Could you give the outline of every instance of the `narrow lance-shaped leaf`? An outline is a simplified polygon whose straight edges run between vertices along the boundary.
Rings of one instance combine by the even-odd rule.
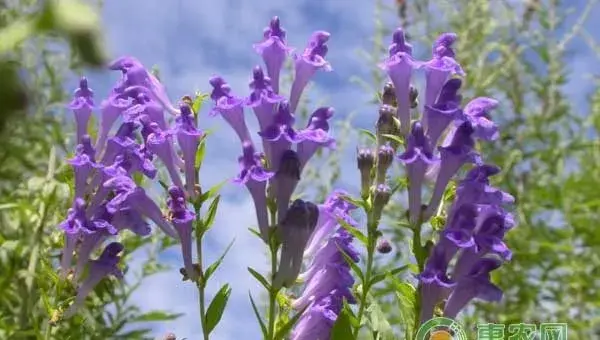
[[[234,242],[235,242],[235,238],[234,238],[227,247],[221,256],[213,263],[207,268],[204,274],[204,279],[206,282],[220,265],[224,259],[226,255],[231,248]]]
[[[229,298],[231,294],[231,289],[229,284],[224,284],[211,302],[208,308],[206,313],[205,326],[208,333],[212,332],[219,322],[221,318]]]

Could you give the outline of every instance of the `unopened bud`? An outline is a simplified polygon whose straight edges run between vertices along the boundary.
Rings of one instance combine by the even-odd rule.
[[[397,101],[395,93],[395,89],[392,83],[388,82],[389,83],[386,83],[383,89],[381,97],[382,103],[384,105],[388,105],[393,107],[397,107]]]
[[[409,92],[410,106],[413,109],[417,107],[418,107],[418,92],[417,88],[411,85],[410,88]]]
[[[376,184],[384,184],[386,174],[394,159],[394,149],[388,144],[382,146],[378,149],[377,160],[377,169]]]
[[[392,251],[392,247],[390,243],[387,239],[380,239],[378,242],[377,246],[377,250],[379,253],[386,254],[390,253]]]
[[[375,161],[375,156],[372,150],[367,148],[363,148],[358,150],[357,161],[358,168],[360,172],[361,180],[361,195],[364,199],[369,196],[369,189],[372,183],[371,170],[373,169]]]
[[[380,184],[375,187],[373,195],[373,209],[372,211],[374,220],[379,222],[383,209],[388,203],[391,197],[391,191],[390,187],[384,184]]]
[[[164,340],[177,340],[176,335],[172,333],[168,333],[168,335],[167,333],[163,339]]]
[[[379,117],[376,124],[376,129],[378,144],[382,145],[384,141],[389,140],[392,147],[396,150],[398,146],[397,142],[390,140],[382,135],[389,135],[400,136],[400,123],[396,115],[396,110],[394,107],[387,105],[382,105],[379,110]]]

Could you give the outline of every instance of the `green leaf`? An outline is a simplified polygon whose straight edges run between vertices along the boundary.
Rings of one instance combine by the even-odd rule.
[[[249,296],[253,310],[261,328],[262,333],[264,338],[267,338],[267,328],[258,311],[258,309],[253,298],[252,297],[251,293],[249,291]]]
[[[376,135],[372,132],[368,130],[364,129],[359,129],[359,132],[364,135],[368,137],[371,141],[376,142],[377,140],[377,139]]]
[[[352,235],[365,245],[367,244],[367,237],[359,230],[355,227],[349,224],[343,220],[342,219],[338,219],[338,223],[344,228]]]
[[[219,183],[212,187],[207,191],[202,193],[198,198],[198,202],[201,204],[205,202],[209,199],[217,195],[217,194],[220,190],[228,181],[226,180]]]
[[[345,195],[341,195],[340,198],[358,207],[361,207],[366,210],[366,206],[365,202],[361,199],[357,199],[350,196]]]
[[[18,207],[20,205],[13,203],[3,203],[5,204],[0,204],[0,210],[7,210]]]
[[[377,339],[386,340],[394,340],[394,336],[392,328],[388,321],[386,316],[383,312],[380,307],[377,303],[373,301],[367,309],[368,318],[372,331],[377,333],[378,335]]]
[[[383,273],[378,274],[373,277],[371,281],[370,286],[372,286],[384,280],[386,277],[391,276],[395,276],[401,272],[402,272],[409,268],[409,265],[406,265],[399,267],[392,270],[386,271]]]
[[[392,276],[389,276],[389,280],[393,281],[393,285],[400,308],[400,317],[402,321],[407,327],[407,334],[412,334],[413,330],[412,330],[415,320],[416,316],[414,312],[416,305],[418,302],[416,299],[416,289],[411,284],[404,282],[399,281],[398,279]]]
[[[252,234],[256,236],[262,240],[262,236],[258,230],[252,228],[248,228],[248,229]]]
[[[212,332],[219,322],[221,318],[229,298],[231,294],[231,289],[229,284],[224,284],[211,302],[208,308],[206,313],[205,326],[208,333]]]
[[[285,324],[279,329],[277,331],[274,337],[274,340],[283,340],[284,338],[290,331],[304,312],[309,306],[310,305],[307,305],[299,311]]]
[[[174,320],[178,318],[184,314],[179,313],[177,314],[173,314],[158,310],[154,311],[151,311],[140,315],[130,320],[133,322],[146,322],[165,321]]]
[[[213,263],[207,268],[204,274],[204,281],[207,282],[216,269],[219,267],[223,260],[235,241],[235,237],[227,247],[221,256]]]
[[[12,23],[8,26],[3,28],[0,32],[0,52],[4,52],[12,50],[29,37],[34,34],[34,27],[31,21],[27,20],[19,20]]]
[[[201,110],[202,106],[205,101],[209,96],[209,95],[210,94],[206,93],[197,92],[192,105],[192,109],[195,114],[196,114]]]
[[[248,266],[247,270],[253,275],[256,280],[260,282],[267,291],[271,291],[271,287],[267,279],[262,276],[262,275],[252,268]]]
[[[352,329],[349,317],[347,313],[346,309],[342,309],[339,315],[332,328],[331,333],[331,340],[351,340],[356,339],[352,333]]]
[[[404,145],[404,143],[402,139],[398,136],[389,134],[382,134],[382,136],[395,142],[399,144],[400,145]]]
[[[206,142],[208,134],[209,133],[204,133],[201,138],[199,142],[198,149],[197,147],[195,158],[195,167],[196,171],[199,171],[203,162],[205,156],[206,150]]]
[[[204,219],[203,226],[206,230],[208,230],[214,222],[220,199],[220,195],[218,195],[210,204],[208,209],[206,218]]]

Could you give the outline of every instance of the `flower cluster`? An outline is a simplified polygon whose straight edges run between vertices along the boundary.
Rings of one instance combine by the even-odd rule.
[[[489,281],[491,271],[497,269],[503,260],[510,260],[511,253],[502,240],[506,232],[515,225],[512,215],[503,208],[514,201],[511,196],[491,186],[488,178],[501,170],[494,166],[485,164],[475,147],[476,140],[493,141],[498,137],[498,127],[489,119],[489,113],[499,103],[491,98],[478,97],[461,107],[462,97],[459,93],[462,83],[460,76],[465,74],[456,59],[453,47],[457,37],[451,33],[444,33],[434,42],[432,57],[429,61],[416,61],[412,55],[412,47],[406,41],[402,28],[393,33],[393,41],[389,49],[389,56],[381,66],[387,73],[391,81],[384,90],[383,103],[378,124],[378,135],[396,133],[405,140],[405,149],[397,158],[405,165],[409,184],[409,221],[418,233],[421,225],[437,213],[448,184],[465,165],[472,164],[472,168],[458,186],[455,200],[447,213],[446,224],[420,275],[421,310],[420,321],[424,322],[433,316],[435,305],[447,298],[444,315],[454,318],[464,306],[475,297],[490,301],[498,301],[503,293]],[[410,84],[412,71],[423,68],[426,78],[425,98],[421,117],[411,123],[411,109],[415,107],[416,90]],[[422,195],[427,172],[435,182],[428,204],[424,205]],[[367,158],[368,152],[362,151],[359,155],[359,167],[367,168],[374,163]],[[376,159],[388,158],[384,146],[380,146]],[[450,278],[448,272],[452,259],[457,258]],[[382,186],[383,178],[376,183]]]
[[[349,211],[357,208],[340,198],[348,194],[342,191],[335,191],[319,209],[320,213],[318,222],[305,253],[308,264],[307,270],[298,277],[306,283],[302,295],[294,301],[293,307],[297,309],[307,308],[300,318],[293,331],[291,339],[297,340],[306,339],[329,339],[332,326],[342,309],[344,300],[351,304],[356,303],[351,290],[354,283],[346,257],[355,262],[359,262],[359,255],[352,245],[353,237],[348,231],[338,224],[340,219],[351,225],[357,224],[349,215]]]
[[[94,108],[93,91],[89,88],[86,78],[82,79],[69,107],[73,110],[77,127],[77,144],[75,156],[68,161],[74,170],[75,188],[74,201],[66,219],[59,225],[65,234],[65,246],[61,262],[62,277],[72,271],[74,280],[78,281],[89,264],[89,272],[79,287],[75,302],[64,316],[72,315],[97,283],[107,275],[123,277],[118,265],[123,246],[120,242],[109,243],[96,260],[90,260],[90,256],[106,241],[127,229],[140,236],[147,236],[151,231],[147,220],[151,221],[168,235],[181,242],[184,263],[188,277],[195,278],[191,255],[192,224],[195,214],[187,208],[186,200],[195,196],[196,179],[195,162],[196,152],[202,133],[198,130],[190,107],[184,104],[177,109],[171,106],[163,85],[137,60],[130,57],[123,57],[111,63],[109,69],[122,71],[122,76],[109,95],[100,105],[100,123],[95,144],[87,131],[90,117]],[[155,162],[158,158],[168,172],[172,185],[168,191],[168,214],[164,214],[160,207],[134,179],[135,174],[154,180],[158,174]],[[176,116],[174,126],[169,126],[165,111]],[[73,269],[74,251],[77,255]],[[182,172],[185,178],[185,184],[181,177]]]
[[[290,204],[291,197],[300,179],[301,172],[307,163],[320,147],[335,147],[335,141],[328,133],[330,128],[328,122],[335,112],[329,107],[318,108],[312,114],[306,127],[300,130],[295,129],[295,112],[302,94],[309,81],[318,70],[330,70],[330,65],[325,59],[328,49],[326,44],[329,38],[329,33],[321,31],[314,32],[305,50],[301,53],[296,53],[286,44],[286,31],[281,27],[279,19],[274,17],[264,32],[264,39],[253,47],[261,55],[265,65],[266,75],[260,66],[255,66],[249,86],[251,90],[249,96],[245,98],[235,96],[230,87],[222,77],[215,76],[209,80],[213,89],[211,95],[215,105],[212,114],[221,116],[233,129],[241,141],[243,150],[239,162],[241,170],[234,182],[246,185],[254,201],[259,229],[262,237],[268,244],[270,235],[267,205],[268,200],[275,202],[277,209],[277,223],[284,219]],[[279,94],[280,73],[288,55],[292,55],[295,67],[295,76],[288,99]],[[258,134],[262,141],[262,152],[258,152],[246,123],[244,112],[245,107],[251,108],[256,116],[260,130]]]

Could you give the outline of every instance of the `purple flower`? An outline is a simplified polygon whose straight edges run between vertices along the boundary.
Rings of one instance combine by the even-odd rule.
[[[319,209],[315,204],[298,199],[292,204],[285,217],[279,224],[277,228],[278,236],[281,243],[281,254],[278,269],[273,282],[273,287],[289,287],[294,283],[300,272],[304,252],[307,242],[314,230],[319,216]]]
[[[280,25],[280,21],[278,17],[273,17],[270,22],[269,27],[266,27],[264,31],[264,39],[261,43],[254,44],[254,49],[261,55],[266,66],[268,76],[269,76],[272,81],[273,90],[275,93],[279,93],[279,81],[280,73],[287,55],[293,50],[288,47],[285,40],[286,38],[286,32]]]
[[[75,156],[67,162],[73,167],[75,175],[75,197],[83,198],[87,189],[87,180],[94,170],[102,167],[101,165],[96,163],[95,156],[95,151],[91,144],[91,140],[89,135],[84,135],[79,139],[82,143],[77,146]]]
[[[289,150],[292,143],[297,143],[302,141],[301,136],[294,130],[293,126],[295,122],[295,117],[286,101],[282,101],[279,105],[278,110],[273,119],[273,123],[263,130],[258,133],[264,140],[268,142],[269,148],[266,149],[268,161],[271,169],[277,171],[281,162],[283,153],[287,150]]]
[[[315,273],[305,287],[301,296],[293,302],[292,307],[296,309],[301,309],[313,301],[317,301],[329,295],[334,290],[341,292],[351,301],[354,302],[351,293],[351,288],[354,283],[354,279],[351,274],[347,264],[328,263]]]
[[[389,57],[379,66],[385,70],[393,83],[397,101],[398,109],[398,118],[401,124],[401,129],[404,135],[408,134],[410,127],[410,108],[411,104],[410,95],[410,82],[412,70],[418,68],[420,64],[412,58],[412,46],[406,42],[404,33],[402,29],[398,28],[393,35],[393,41],[389,48]]]
[[[433,44],[432,59],[422,64],[426,72],[426,88],[424,104],[431,106],[435,103],[443,86],[451,75],[458,75],[463,76],[464,72],[461,67],[454,58],[455,53],[452,47],[457,38],[456,34],[452,33],[442,33]]]
[[[435,184],[433,193],[425,215],[428,219],[437,209],[447,185],[452,178],[464,164],[471,163],[480,164],[481,160],[479,154],[474,150],[473,127],[469,122],[465,122],[457,128],[450,145],[438,147],[441,155],[440,168]]]
[[[146,148],[158,157],[166,167],[171,179],[175,185],[182,188],[184,187],[179,174],[178,169],[175,163],[174,152],[171,142],[171,136],[170,132],[161,130],[157,123],[151,122],[148,128],[151,132],[145,141]]]
[[[333,108],[327,107],[321,107],[314,111],[309,120],[308,126],[303,130],[299,131],[298,136],[302,140],[297,147],[298,156],[301,164],[300,168],[303,169],[307,163],[320,147],[327,147],[331,148],[335,147],[335,139],[329,135],[329,125],[328,120],[333,116],[334,112]]]
[[[292,150],[287,150],[282,154],[280,166],[275,174],[273,184],[277,206],[277,212],[279,223],[285,217],[292,195],[300,179],[300,162],[297,153]]]
[[[211,93],[211,98],[215,103],[215,108],[209,113],[213,116],[217,114],[220,114],[236,133],[242,142],[250,139],[249,132],[245,122],[243,107],[243,100],[231,94],[231,88],[221,77],[215,76],[210,79],[209,82],[213,89]]]
[[[200,140],[203,134],[200,130],[196,128],[192,112],[189,106],[181,104],[180,109],[181,114],[177,117],[175,127],[172,133],[176,135],[179,147],[182,152],[184,164],[186,183],[186,188],[190,197],[194,197],[195,195],[196,167],[195,169],[196,153]]]
[[[193,281],[195,281],[197,277],[192,260],[192,232],[193,228],[192,224],[195,218],[195,214],[186,207],[185,192],[180,188],[175,186],[168,189],[170,197],[167,202],[169,209],[171,220],[179,237],[181,243],[181,247],[184,265],[186,271],[186,275]]]
[[[118,94],[114,94],[107,99],[102,101],[100,107],[100,123],[97,141],[96,142],[96,149],[100,154],[104,149],[106,140],[113,125],[121,115],[131,104],[130,100],[125,96]]]
[[[423,271],[419,276],[421,293],[420,324],[432,318],[435,306],[447,292],[447,291],[455,286],[455,282],[451,281],[447,275],[447,269],[448,263],[445,258],[444,249],[438,247],[434,247]]]
[[[88,86],[88,82],[86,78],[82,77],[79,84],[79,88],[74,93],[74,97],[72,101],[69,105],[69,108],[74,112],[77,129],[77,142],[80,143],[83,136],[87,134],[87,128],[94,104],[93,98],[94,92]]]
[[[501,266],[501,261],[493,258],[484,258],[479,261],[470,271],[468,275],[458,280],[456,286],[450,295],[444,309],[444,316],[450,318],[455,318],[462,309],[472,300],[476,298],[490,302],[500,301],[503,295],[502,291],[490,281],[490,272]]]
[[[84,303],[85,299],[92,291],[97,284],[105,277],[111,275],[121,279],[123,278],[123,274],[117,265],[122,257],[118,256],[123,250],[123,245],[117,242],[113,242],[106,246],[99,258],[90,262],[90,269],[89,274],[82,284],[79,287],[77,291],[77,295],[74,302],[67,310],[62,317],[68,318],[74,315],[79,307]]]
[[[130,208],[131,207],[125,205],[121,207],[118,211],[113,214],[112,223],[117,229],[122,230],[127,229],[139,236],[148,236],[151,231],[149,224],[145,221],[142,215],[134,209]]]
[[[268,180],[274,176],[274,173],[266,171],[262,165],[262,158],[260,153],[256,153],[253,144],[249,141],[243,142],[243,154],[238,160],[241,171],[233,181],[238,184],[245,184],[251,194],[255,208],[259,227],[263,240],[268,243],[268,230],[269,226],[268,219],[268,214],[266,206],[266,184]]]
[[[107,209],[110,213],[114,213],[124,207],[129,207],[137,211],[140,215],[148,217],[168,235],[174,238],[178,238],[176,231],[172,228],[166,220],[157,204],[146,194],[144,189],[136,186],[131,178],[124,176],[119,176],[110,179],[104,183],[105,187],[115,190],[116,195],[108,202]]]
[[[272,124],[274,113],[275,115],[275,104],[281,102],[284,98],[276,93],[271,86],[271,79],[265,76],[262,70],[259,66],[256,66],[253,71],[253,80],[250,82],[249,86],[252,91],[249,97],[245,101],[245,105],[252,107],[258,120],[260,130],[262,131],[267,127]]]
[[[336,320],[341,309],[341,303],[337,303],[333,297],[327,296],[318,301],[314,302],[303,314],[298,321],[293,330],[291,336],[290,340],[323,340],[330,339],[331,330]]]
[[[440,241],[435,245],[443,250],[446,262],[449,262],[459,250],[468,248],[474,246],[475,244],[472,234],[476,226],[477,208],[473,205],[463,205],[454,215],[441,234]]]
[[[164,107],[152,99],[148,89],[140,86],[133,86],[125,89],[124,95],[125,94],[134,99],[133,105],[123,112],[128,120],[134,120],[143,114],[147,115],[151,121],[157,123],[161,129],[165,130],[168,128],[164,113]]]
[[[328,51],[327,43],[330,37],[330,33],[323,31],[317,31],[312,34],[307,47],[301,55],[295,54],[293,56],[295,67],[295,74],[290,93],[290,111],[295,112],[301,96],[306,86],[317,70],[322,69],[326,71],[331,71],[331,65],[324,59]]]
[[[137,146],[134,133],[137,128],[134,122],[123,122],[114,136],[108,139],[106,146],[106,149],[102,157],[101,162],[104,165],[108,165],[112,163],[119,154],[123,154],[126,150]]]
[[[432,148],[436,146],[439,138],[449,125],[453,121],[461,118],[462,114],[460,107],[462,96],[458,92],[461,86],[462,82],[459,78],[454,78],[447,81],[443,86],[436,102],[432,105],[425,105],[424,111],[425,109],[424,117],[427,121],[427,135],[429,138]]]
[[[474,136],[479,139],[489,141],[497,140],[499,134],[498,126],[490,119],[489,112],[498,106],[499,102],[491,98],[483,97],[478,97],[469,102],[464,109],[464,119],[470,122],[475,131]]]
[[[406,151],[397,157],[406,165],[409,182],[409,214],[411,223],[416,223],[420,217],[421,213],[422,197],[422,185],[426,169],[436,161],[432,153],[429,140],[425,135],[421,124],[417,121],[413,125],[410,135],[408,137]]]

